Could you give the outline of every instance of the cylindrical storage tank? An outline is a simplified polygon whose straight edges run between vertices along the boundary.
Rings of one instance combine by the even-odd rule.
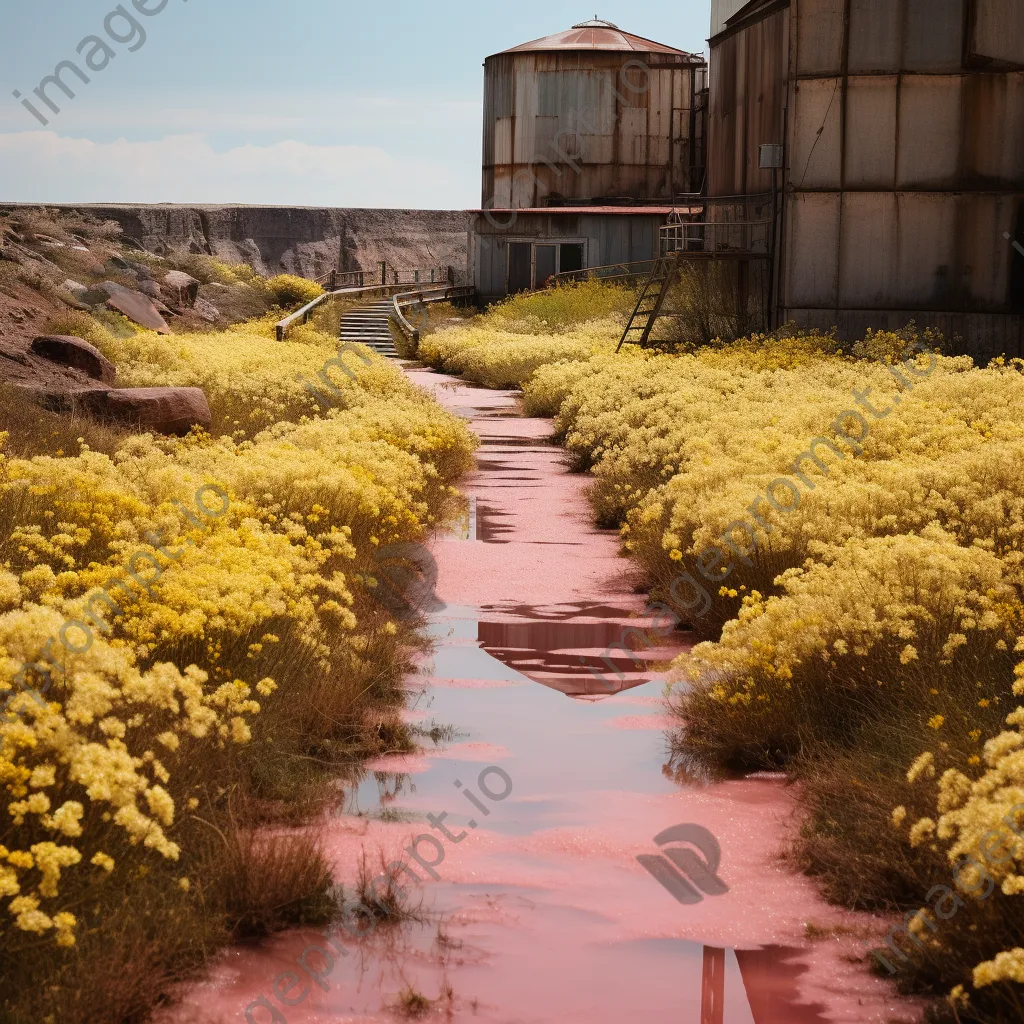
[[[609,22],[594,20],[492,56],[485,61],[483,182],[483,209],[524,209],[566,202],[595,204],[612,199],[661,200],[702,189],[703,176],[694,147],[695,94],[705,87],[707,66],[704,58],[621,31]]]

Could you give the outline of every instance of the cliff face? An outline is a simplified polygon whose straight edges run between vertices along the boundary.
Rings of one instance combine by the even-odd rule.
[[[436,211],[247,206],[217,206],[100,204],[46,205],[52,209],[81,211],[120,223],[126,237],[136,239],[147,249],[158,254],[183,250],[207,253],[229,262],[246,262],[268,276],[286,271],[315,279],[337,266],[342,270],[373,270],[380,259],[399,269],[410,269],[451,266],[464,273],[468,262],[468,215],[461,211]]]

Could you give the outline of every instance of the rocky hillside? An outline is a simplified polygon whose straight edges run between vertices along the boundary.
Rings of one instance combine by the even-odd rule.
[[[22,207],[9,212],[0,211],[0,384],[31,390],[53,402],[58,395],[94,387],[101,376],[73,339],[94,340],[98,335],[129,336],[139,330],[178,334],[222,329],[244,320],[278,314],[308,301],[322,290],[317,284],[293,275],[263,276],[245,262],[229,263],[204,253],[170,249],[162,256],[124,238],[118,222],[72,211]]]
[[[400,270],[452,266],[461,271],[466,268],[468,255],[468,215],[461,211],[436,211],[249,206],[126,205],[82,204],[47,208],[116,223],[122,228],[124,238],[137,241],[148,251],[162,255],[186,252],[211,255],[228,263],[246,263],[265,276],[285,272],[311,278],[319,277],[337,266],[343,271],[372,270],[381,259]],[[0,210],[15,213],[20,207],[0,204]]]

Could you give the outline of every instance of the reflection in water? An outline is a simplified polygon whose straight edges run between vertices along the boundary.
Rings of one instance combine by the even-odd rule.
[[[643,653],[627,653],[620,640],[628,625],[612,622],[549,622],[539,621],[487,622],[479,622],[479,638],[482,648],[493,657],[533,680],[573,696],[617,693],[648,681],[648,672]]]
[[[796,960],[801,954],[801,950],[780,946],[771,946],[761,949],[741,950],[736,953],[755,1024],[828,1024],[825,1007],[821,1003],[801,1004],[797,981],[808,969]]]

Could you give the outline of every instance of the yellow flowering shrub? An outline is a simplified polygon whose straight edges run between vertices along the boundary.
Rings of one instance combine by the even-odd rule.
[[[375,357],[362,345],[338,356],[336,338],[317,330],[313,324],[298,327],[285,343],[278,343],[273,335],[277,314],[239,324],[225,331],[183,335],[163,335],[142,331],[125,338],[108,337],[99,346],[118,366],[121,387],[179,386],[204,388],[214,417],[213,433],[234,435],[238,431],[250,433],[282,421],[318,415],[330,408],[345,408],[387,394],[411,394],[413,390],[397,367]],[[350,372],[340,369],[339,360]]]
[[[938,728],[968,700],[977,700],[977,681],[989,683],[986,692],[1004,689],[1013,672],[1012,646],[1020,628],[1021,605],[998,557],[979,547],[964,547],[938,526],[929,526],[920,534],[873,538],[840,546],[827,559],[784,571],[777,581],[783,593],[766,598],[756,591],[744,598],[737,617],[726,623],[719,641],[700,644],[676,662],[681,676],[691,685],[683,699],[690,743],[748,766],[783,765],[810,743],[845,744],[877,716],[912,717]]]
[[[288,344],[274,342],[269,318],[222,333],[102,339],[126,386],[203,386],[216,417],[213,437],[197,431],[185,439],[130,436],[109,455],[81,448],[61,456],[16,457],[0,451],[0,969],[21,971],[43,939],[58,950],[76,945],[87,917],[92,934],[122,913],[115,895],[143,883],[170,900],[217,903],[201,867],[211,861],[207,840],[238,826],[231,800],[260,801],[261,813],[300,797],[312,763],[348,763],[359,750],[403,742],[384,712],[400,700],[401,645],[409,639],[368,591],[380,546],[420,539],[458,512],[454,481],[472,465],[475,440],[461,419],[445,412],[390,364],[365,349],[345,355],[346,375],[334,362],[336,341],[312,327],[300,328]]]
[[[323,287],[315,282],[308,279],[288,274],[281,274],[268,279],[263,285],[274,302],[280,307],[301,306],[310,302],[324,293]]]
[[[536,333],[482,327],[474,323],[441,329],[420,342],[419,358],[448,372],[460,374],[473,381],[497,388],[518,388],[540,366],[559,361],[583,361],[600,352],[613,353],[624,326],[618,318],[591,322],[576,330],[554,335],[547,334],[543,324],[535,324]]]

